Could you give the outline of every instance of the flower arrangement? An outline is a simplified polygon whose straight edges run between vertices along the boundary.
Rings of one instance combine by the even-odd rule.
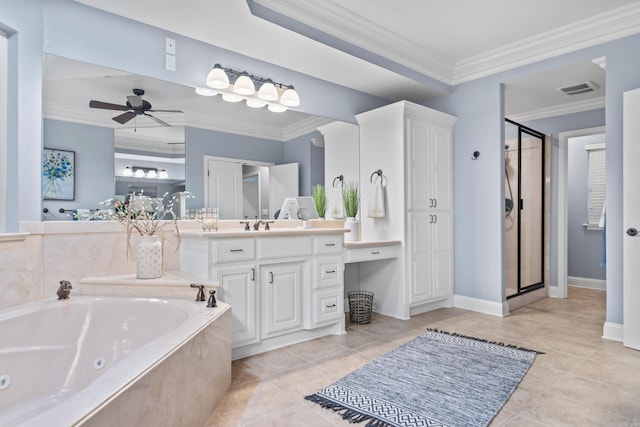
[[[317,185],[312,187],[312,197],[319,217],[324,218],[326,211],[326,204],[327,202],[325,189],[323,185]]]
[[[359,207],[359,197],[360,199],[359,191],[357,183],[349,182],[344,186],[342,191],[345,214],[348,217],[356,217]]]
[[[109,207],[107,210],[100,210],[95,214],[96,219],[116,220],[125,226],[127,234],[127,254],[129,256],[132,233],[136,232],[141,236],[160,236],[162,244],[164,240],[164,232],[165,228],[169,227],[174,229],[178,237],[178,242],[180,242],[180,237],[177,218],[173,209],[174,204],[177,200],[175,196],[170,197],[166,205],[162,202],[167,199],[168,193],[165,193],[161,199],[150,198],[142,193],[138,195],[129,194],[124,201],[113,199],[107,200],[101,203]],[[186,197],[190,198],[193,197],[190,193],[186,192]]]

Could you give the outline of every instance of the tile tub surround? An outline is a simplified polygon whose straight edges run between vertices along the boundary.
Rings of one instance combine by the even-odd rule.
[[[59,281],[65,279],[76,285],[83,278],[89,277],[131,274],[135,272],[134,252],[127,257],[126,229],[116,221],[47,221],[45,222],[22,222],[20,231],[27,234],[16,239],[0,240],[0,309],[16,306],[41,299],[55,297]],[[165,235],[164,265],[166,271],[179,270],[179,254],[176,250],[178,239],[174,232],[167,229]],[[302,221],[276,221],[271,225],[272,229],[292,229],[302,225]],[[239,220],[223,220],[219,222],[220,230],[242,230]],[[200,224],[191,220],[180,220],[179,231],[194,230],[201,230]],[[310,224],[319,227],[342,227],[342,221],[311,220]],[[137,235],[133,234],[132,248],[134,248]]]
[[[510,316],[502,318],[454,308],[446,308],[414,316],[409,320],[399,320],[375,314],[370,325],[350,325],[347,319],[347,335],[329,336],[232,362],[232,387],[207,423],[206,427],[291,426],[316,426],[352,426],[338,415],[303,398],[420,334],[428,327],[533,348],[547,353],[537,357],[532,367],[505,406],[492,422],[490,426],[578,426],[591,425],[640,426],[640,375],[633,375],[640,370],[640,353],[624,347],[620,343],[601,339],[605,310],[605,292],[570,287],[568,300],[547,298],[513,311]]]

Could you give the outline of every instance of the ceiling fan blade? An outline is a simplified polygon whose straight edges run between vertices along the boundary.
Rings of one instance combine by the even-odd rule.
[[[135,96],[127,96],[127,99],[130,105],[134,108],[141,108],[143,105],[143,101],[142,96],[138,95],[133,95]]]
[[[130,111],[114,117],[112,119],[117,122],[121,124],[125,124],[136,116],[136,113]]]
[[[149,117],[161,125],[167,127],[171,127],[171,125],[156,117],[146,113],[144,113],[144,115]]]
[[[177,113],[183,113],[184,115],[184,111],[178,110],[148,110],[146,111],[153,112],[160,112]]]
[[[130,109],[125,105],[121,105],[110,103],[93,100],[91,100],[88,107],[93,108],[106,109],[113,110],[126,111]]]

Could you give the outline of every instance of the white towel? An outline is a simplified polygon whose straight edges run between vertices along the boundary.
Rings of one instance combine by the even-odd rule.
[[[325,214],[325,219],[344,219],[344,207],[342,195],[342,187],[338,185],[338,187],[330,189],[327,193],[327,208]]]
[[[380,179],[380,182],[371,184],[369,201],[368,212],[368,218],[383,218],[386,214],[385,210],[384,191],[384,187],[382,184],[382,179]]]

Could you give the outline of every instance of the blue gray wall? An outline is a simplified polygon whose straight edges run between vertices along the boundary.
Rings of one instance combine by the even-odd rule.
[[[43,219],[52,220],[69,219],[68,215],[60,215],[57,209],[76,209],[80,208],[93,209],[105,207],[99,203],[114,197],[115,186],[114,169],[114,129],[47,119],[45,119],[43,128],[45,137],[44,142],[44,148],[66,150],[75,152],[75,201],[44,200],[42,206],[49,209],[49,214],[43,214]]]
[[[320,132],[316,131],[309,134],[304,135],[286,142],[284,145],[284,163],[293,163],[295,162],[299,164],[299,194],[303,196],[310,196],[312,186],[319,184],[324,184],[324,148],[320,148],[313,145],[311,141],[312,138],[320,136]]]

